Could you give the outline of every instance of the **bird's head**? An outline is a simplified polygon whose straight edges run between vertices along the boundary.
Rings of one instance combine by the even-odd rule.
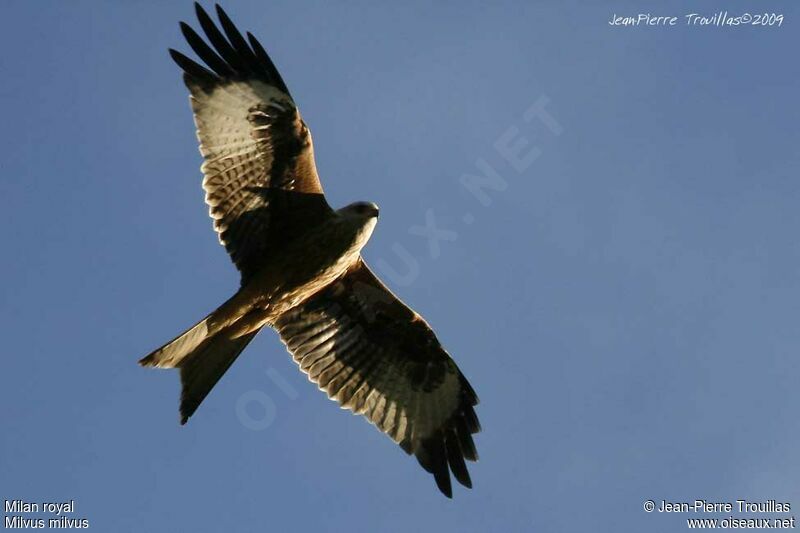
[[[361,201],[359,202],[355,202],[344,207],[338,210],[338,212],[341,216],[350,217],[368,220],[371,219],[377,219],[379,215],[379,207],[374,203]]]
[[[337,212],[341,221],[348,227],[355,231],[356,238],[359,242],[359,247],[363,246],[369,239],[376,225],[379,213],[379,209],[377,205],[371,202],[356,202],[341,208]]]

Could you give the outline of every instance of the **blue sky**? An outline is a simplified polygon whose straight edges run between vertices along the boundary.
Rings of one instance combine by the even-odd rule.
[[[166,47],[187,51],[176,22],[195,22],[191,2],[6,2],[0,22],[0,81],[4,250],[2,263],[3,372],[0,376],[0,499],[76,500],[75,514],[100,531],[479,531],[682,531],[685,515],[645,514],[642,501],[776,499],[800,508],[798,444],[800,313],[800,154],[800,72],[793,58],[800,45],[800,8],[779,2],[635,2],[371,3],[228,2],[224,6],[239,26],[256,34],[274,58],[314,134],[317,163],[331,205],[375,200],[383,214],[364,255],[400,296],[425,316],[478,392],[483,432],[475,438],[482,460],[471,468],[475,488],[442,498],[429,475],[364,420],[340,410],[302,376],[272,331],[260,334],[185,427],[177,425],[178,374],[140,369],[135,361],[216,307],[238,287],[237,275],[211,229],[200,186],[199,157],[185,89]],[[765,10],[786,16],[781,28],[620,28],[607,25],[611,15],[713,13],[724,7],[730,14]],[[505,185],[475,196],[461,181],[489,165]],[[448,236],[435,248],[413,231],[429,214]],[[500,140],[526,143],[527,160],[515,168],[496,146]],[[525,111],[544,100],[552,121],[525,120]]]

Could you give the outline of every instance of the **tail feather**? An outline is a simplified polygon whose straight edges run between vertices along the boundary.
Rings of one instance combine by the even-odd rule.
[[[159,348],[140,360],[139,364],[146,367],[171,368],[178,368],[181,364],[182,360],[194,352],[207,338],[209,333],[208,322],[210,317],[206,317],[188,330],[163,346]]]
[[[182,387],[180,408],[181,424],[185,424],[190,417],[242,351],[259,331],[239,336],[235,324],[220,328],[219,316],[223,307],[219,309],[193,326],[182,334],[140,360],[139,364],[146,367],[169,368],[180,368]]]
[[[228,338],[225,330],[207,340],[190,355],[182,359],[179,365],[182,387],[180,407],[181,425],[185,424],[190,417],[242,351],[256,335],[258,331],[235,338]]]

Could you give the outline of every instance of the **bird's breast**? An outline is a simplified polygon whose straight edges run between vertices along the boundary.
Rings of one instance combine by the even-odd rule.
[[[349,220],[333,220],[312,228],[296,240],[267,259],[264,266],[242,290],[255,307],[264,311],[264,323],[270,323],[287,310],[297,305],[329,284],[342,275],[358,260],[361,250],[368,240],[375,225],[374,221],[369,221],[365,224],[357,224]]]

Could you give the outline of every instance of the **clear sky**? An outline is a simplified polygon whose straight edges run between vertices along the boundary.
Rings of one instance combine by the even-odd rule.
[[[231,369],[185,428],[178,425],[178,373],[141,369],[135,361],[214,309],[238,287],[238,276],[211,229],[200,186],[199,157],[187,96],[167,47],[188,51],[176,23],[195,20],[191,2],[4,1],[0,18],[0,193],[3,199],[2,328],[0,499],[76,500],[74,518],[85,517],[96,531],[649,531],[683,531],[685,516],[643,512],[645,499],[734,501],[742,498],[789,501],[800,515],[798,390],[800,333],[800,130],[799,9],[788,2],[495,2],[226,2],[225,7],[239,27],[253,32],[270,52],[314,133],[318,167],[331,205],[371,199],[383,213],[364,255],[395,292],[426,317],[480,395],[479,463],[470,466],[475,489],[456,488],[452,502],[439,494],[431,476],[366,421],[339,409],[302,376],[272,331],[262,333]],[[712,14],[724,7],[731,16],[751,11],[784,13],[783,27],[686,27],[685,13]],[[611,27],[612,13],[636,16],[639,12],[679,16],[676,27]],[[472,190],[463,183],[489,168],[493,185]],[[425,237],[426,215],[440,232],[433,242]],[[548,114],[525,113],[538,103]]]

